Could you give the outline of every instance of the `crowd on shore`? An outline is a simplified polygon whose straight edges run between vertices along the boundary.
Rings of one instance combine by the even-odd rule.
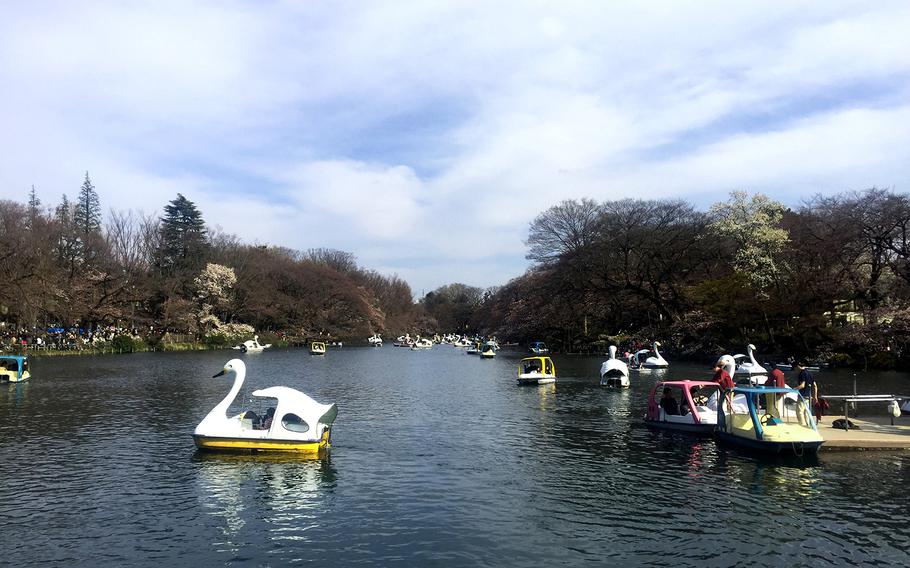
[[[140,340],[145,335],[155,333],[155,329],[151,327],[146,330],[141,330],[135,327],[130,328],[116,325],[106,325],[93,328],[72,327],[68,328],[54,326],[43,328],[36,327],[30,328],[7,326],[0,327],[0,350],[57,350],[64,351],[90,349],[103,347],[113,341],[116,336],[127,336],[135,340]]]

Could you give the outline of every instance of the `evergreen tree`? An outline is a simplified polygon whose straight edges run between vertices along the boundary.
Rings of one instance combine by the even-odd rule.
[[[72,206],[66,194],[63,194],[60,204],[55,209],[55,218],[63,227],[68,227],[72,220]]]
[[[88,171],[86,172],[85,179],[79,193],[79,198],[75,208],[74,221],[77,230],[83,237],[100,231],[101,225],[101,209],[99,197],[89,177]]]
[[[59,234],[57,245],[57,253],[59,262],[72,270],[75,265],[75,260],[78,255],[78,239],[74,236],[73,215],[73,207],[66,194],[63,194],[61,201],[55,209],[54,215],[58,226]]]
[[[175,268],[200,265],[204,262],[200,255],[205,251],[206,237],[205,225],[201,213],[195,204],[178,193],[177,197],[165,206],[160,228],[160,238],[159,261],[162,268],[166,270]]]
[[[35,225],[35,223],[40,213],[41,202],[36,193],[35,187],[33,184],[29,193],[28,208],[27,228],[32,229]]]

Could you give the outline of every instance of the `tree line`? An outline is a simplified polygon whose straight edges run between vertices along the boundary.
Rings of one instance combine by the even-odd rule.
[[[791,209],[765,196],[738,191],[703,212],[684,200],[623,199],[601,202],[585,199],[563,201],[538,215],[530,224],[527,239],[528,272],[497,289],[487,291],[453,284],[433,292],[422,301],[429,315],[450,326],[460,325],[519,342],[543,339],[566,351],[602,350],[607,343],[659,339],[678,355],[711,355],[732,350],[743,351],[746,343],[756,343],[765,354],[809,356],[844,363],[892,366],[905,363],[910,329],[910,195],[875,188],[829,196],[816,196]]]
[[[484,289],[458,283],[441,286],[416,302],[406,281],[359,266],[353,254],[325,247],[299,251],[283,247],[246,244],[235,236],[207,226],[197,205],[180,194],[164,206],[162,215],[112,210],[103,216],[98,192],[87,173],[74,200],[64,194],[56,205],[44,206],[33,187],[24,203],[0,200],[0,323],[6,331],[55,327],[88,329],[113,324],[159,338],[169,332],[212,342],[226,342],[253,331],[299,337],[364,338],[375,332],[387,334],[448,332],[493,334],[506,341],[544,340],[565,351],[601,350],[608,343],[660,339],[678,355],[716,354],[756,342],[761,352],[810,356],[880,366],[902,364],[910,341],[910,195],[877,188],[810,198],[792,209],[763,195],[739,191],[704,211],[679,199],[565,200],[540,213],[530,224],[526,241],[529,270],[502,286]]]
[[[411,287],[402,279],[359,267],[351,253],[321,247],[302,252],[282,247],[245,244],[233,235],[208,227],[196,205],[180,193],[164,206],[162,215],[112,210],[104,217],[98,193],[87,173],[75,200],[65,194],[53,208],[43,205],[33,186],[26,203],[0,200],[0,320],[7,335],[41,332],[49,328],[76,328],[83,332],[103,326],[116,325],[153,341],[170,332],[202,339],[230,341],[253,330],[303,338],[312,336],[365,337],[375,331],[404,330],[416,324],[427,326],[421,307],[413,301]]]

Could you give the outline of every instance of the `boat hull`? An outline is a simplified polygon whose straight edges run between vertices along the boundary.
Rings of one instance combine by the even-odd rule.
[[[716,432],[720,442],[753,451],[770,454],[786,454],[801,455],[805,453],[816,453],[824,441],[820,440],[798,441],[781,441],[759,440],[720,431]]]
[[[553,377],[545,377],[541,378],[519,378],[517,381],[518,385],[539,385],[555,383],[556,379]]]
[[[656,429],[681,432],[694,435],[711,436],[715,433],[716,424],[689,424],[650,420],[645,418],[644,422],[648,427]]]
[[[0,382],[18,383],[27,381],[30,377],[30,373],[26,370],[21,377],[15,372],[7,374],[0,374]]]
[[[318,456],[328,451],[331,446],[328,431],[321,440],[313,441],[262,439],[254,439],[235,437],[227,437],[209,436],[194,434],[194,442],[199,450],[213,451],[254,453],[255,452],[266,452],[289,453]]]

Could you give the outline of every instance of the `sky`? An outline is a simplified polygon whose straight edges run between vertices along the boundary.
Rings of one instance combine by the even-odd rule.
[[[876,186],[907,192],[910,163],[910,3],[903,1],[750,2],[394,1],[373,2],[249,1],[0,2],[0,198],[24,201],[32,184],[45,205],[54,206],[64,193],[74,198],[88,170],[105,209],[159,212],[179,191],[198,205],[207,223],[254,243],[305,249],[323,247],[351,251],[362,266],[406,278],[417,296],[453,281],[483,287],[503,284],[528,269],[525,241],[530,220],[562,199],[683,198],[704,209],[738,189],[764,193],[795,207],[808,197]]]

